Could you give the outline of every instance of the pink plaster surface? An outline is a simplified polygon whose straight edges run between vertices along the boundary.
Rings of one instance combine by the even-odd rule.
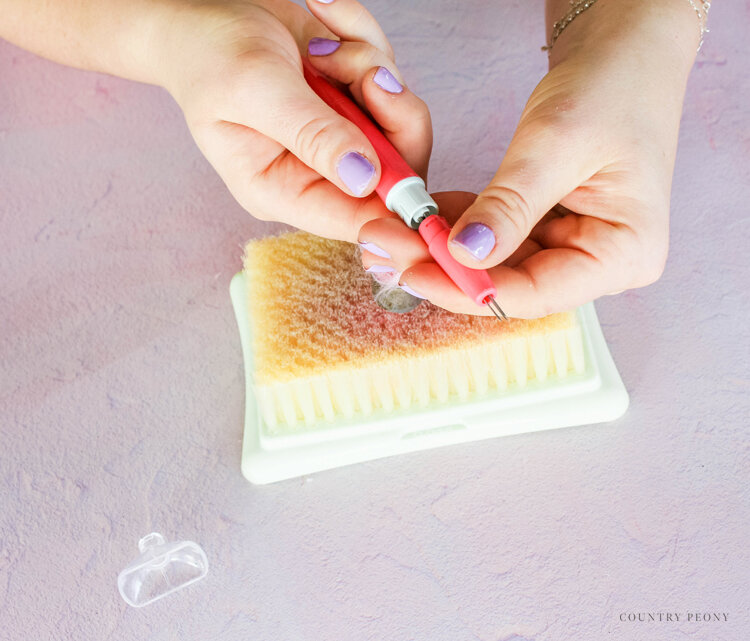
[[[717,2],[711,12],[711,30],[689,84],[673,190],[672,249],[664,278],[650,288],[602,299],[597,306],[609,344],[631,396],[631,410],[615,424],[530,434],[387,459],[265,487],[253,487],[239,473],[244,388],[240,344],[227,290],[247,239],[275,230],[242,212],[196,148],[172,99],[159,89],[57,66],[3,43],[0,48],[0,640],[307,640],[398,639],[462,641],[664,640],[741,641],[750,638],[750,511],[749,248],[747,238],[750,169],[749,2]],[[431,107],[437,132],[431,187],[480,189],[496,169],[526,97],[545,70],[540,2],[381,2],[368,3],[392,39],[406,77]],[[137,538],[153,530],[202,543],[212,566],[206,580],[142,610],[130,609],[117,594],[116,575],[135,556]],[[681,623],[621,623],[620,613],[678,612]],[[687,612],[728,613],[727,622],[685,622]]]

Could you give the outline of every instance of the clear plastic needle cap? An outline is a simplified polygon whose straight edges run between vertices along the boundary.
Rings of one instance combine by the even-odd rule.
[[[119,591],[123,599],[131,606],[142,607],[183,588],[205,577],[208,571],[208,563],[206,555],[199,545],[191,541],[166,542],[160,533],[151,533],[140,539],[138,545],[141,555],[119,573],[117,582]]]

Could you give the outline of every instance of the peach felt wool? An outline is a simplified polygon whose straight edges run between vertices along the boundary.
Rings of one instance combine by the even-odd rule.
[[[586,363],[580,321],[573,311],[536,320],[512,320],[501,324],[494,318],[453,314],[426,302],[407,314],[394,314],[383,310],[374,302],[370,283],[351,245],[298,232],[249,242],[244,260],[247,302],[252,339],[254,389],[265,428],[273,433],[301,431],[320,424],[378,417],[402,410],[438,407],[442,404],[469,402],[523,388],[529,383],[541,383],[550,377],[563,378],[584,372]]]

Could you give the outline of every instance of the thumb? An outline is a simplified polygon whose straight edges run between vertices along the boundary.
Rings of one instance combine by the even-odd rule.
[[[500,167],[490,183],[455,224],[449,238],[449,250],[458,261],[472,268],[486,268],[499,264],[510,256],[528,236],[532,229],[546,213],[594,173],[575,161],[578,154],[571,143],[554,134],[552,129],[540,130],[538,126],[528,127],[522,123],[513,138]]]
[[[371,192],[378,183],[380,171],[377,155],[366,137],[358,127],[337,113],[320,99],[306,82],[301,71],[284,60],[273,64],[255,65],[248,70],[235,104],[235,117],[233,121],[251,128],[278,142],[301,161],[344,191],[355,196],[364,196]]]

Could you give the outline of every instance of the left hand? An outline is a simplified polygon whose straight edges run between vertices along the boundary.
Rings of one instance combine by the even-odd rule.
[[[218,0],[207,3],[175,2],[161,47],[159,82],[169,90],[183,109],[188,126],[202,152],[220,175],[239,203],[258,219],[280,221],[324,237],[356,242],[361,224],[375,218],[394,218],[373,191],[380,177],[378,157],[363,132],[324,103],[305,82],[301,65],[305,55],[313,66],[347,89],[382,129],[389,140],[422,176],[426,173],[432,141],[431,121],[426,104],[408,89],[396,65],[392,48],[375,19],[357,0],[338,0],[331,4],[308,0],[309,13],[289,0]]]

